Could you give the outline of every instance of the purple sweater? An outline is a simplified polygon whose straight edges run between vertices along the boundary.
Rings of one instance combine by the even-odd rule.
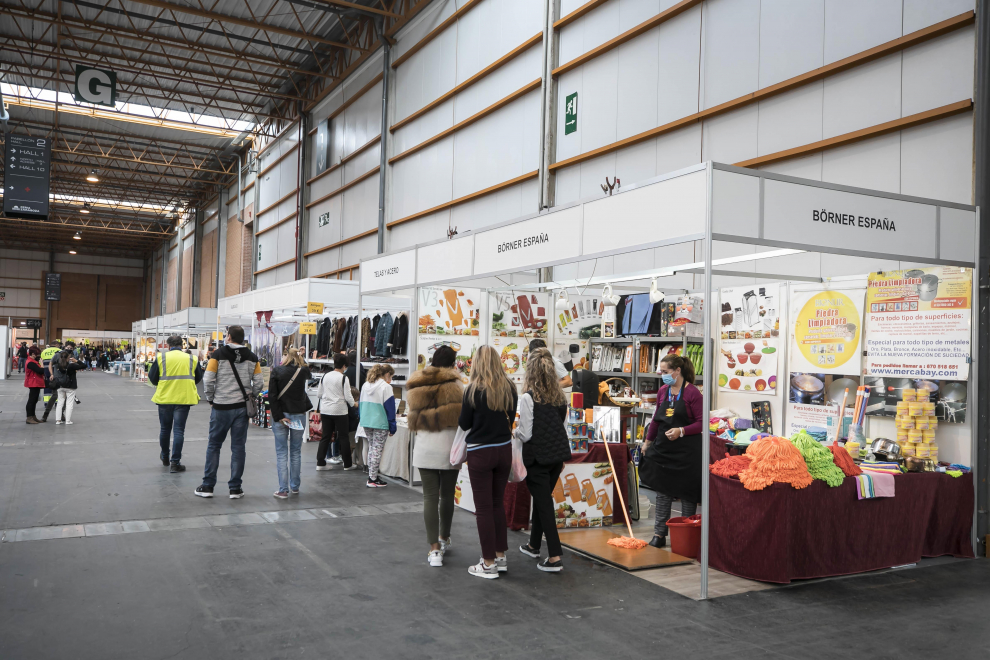
[[[681,398],[685,402],[691,423],[683,428],[685,436],[702,433],[703,401],[702,394],[694,384],[684,383],[683,388],[683,394]],[[668,395],[668,386],[662,385],[657,396],[658,405],[654,417],[651,421],[646,434],[646,442],[653,442],[657,437],[659,426],[655,418],[656,413],[660,411],[660,405]]]

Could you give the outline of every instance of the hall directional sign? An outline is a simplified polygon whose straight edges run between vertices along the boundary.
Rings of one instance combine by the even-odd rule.
[[[49,202],[51,142],[48,138],[9,134],[5,143],[5,160],[3,208],[5,214],[10,217],[33,218],[48,218]]]
[[[117,94],[116,87],[116,74],[112,71],[102,70],[77,64],[75,72],[74,98],[77,102],[101,105],[115,108]]]

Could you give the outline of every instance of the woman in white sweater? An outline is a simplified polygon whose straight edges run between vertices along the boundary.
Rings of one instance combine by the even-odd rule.
[[[317,452],[317,472],[333,469],[326,462],[326,455],[331,441],[335,433],[339,452],[343,460],[343,470],[355,470],[352,460],[349,432],[348,408],[355,405],[349,382],[344,373],[347,367],[345,355],[339,354],[334,357],[334,370],[323,376],[318,387],[319,409],[321,416],[323,433]]]

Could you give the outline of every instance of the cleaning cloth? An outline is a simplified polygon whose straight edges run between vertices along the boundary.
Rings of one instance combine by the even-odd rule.
[[[761,438],[750,445],[746,452],[751,461],[750,466],[739,474],[740,480],[748,490],[761,490],[775,482],[789,483],[796,489],[806,488],[813,481],[801,453],[787,438],[770,436]]]
[[[803,430],[791,437],[791,443],[800,450],[812,478],[824,481],[831,487],[836,487],[841,485],[845,477],[844,473],[834,462],[832,452],[821,444],[810,434]]]

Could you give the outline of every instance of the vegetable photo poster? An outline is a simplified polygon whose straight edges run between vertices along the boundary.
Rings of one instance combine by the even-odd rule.
[[[466,375],[470,374],[471,360],[481,341],[480,332],[480,303],[482,292],[478,289],[469,289],[434,287],[420,287],[418,305],[420,315],[418,321],[417,369],[423,369],[431,360],[434,352],[441,346],[446,345],[454,349],[456,356],[455,367]]]
[[[602,463],[565,463],[561,474],[552,492],[557,527],[562,529],[567,528],[582,528],[608,526],[612,524],[613,510],[611,499],[614,490],[612,470],[608,462]]]
[[[549,298],[547,293],[499,292],[491,295],[490,303],[492,322],[492,337],[501,337],[546,338],[548,327],[548,311],[550,311]]]
[[[779,344],[779,323],[780,289],[778,283],[760,286],[720,289],[720,351],[717,357],[719,389],[725,391],[746,391],[759,392],[776,389],[777,359]]]

